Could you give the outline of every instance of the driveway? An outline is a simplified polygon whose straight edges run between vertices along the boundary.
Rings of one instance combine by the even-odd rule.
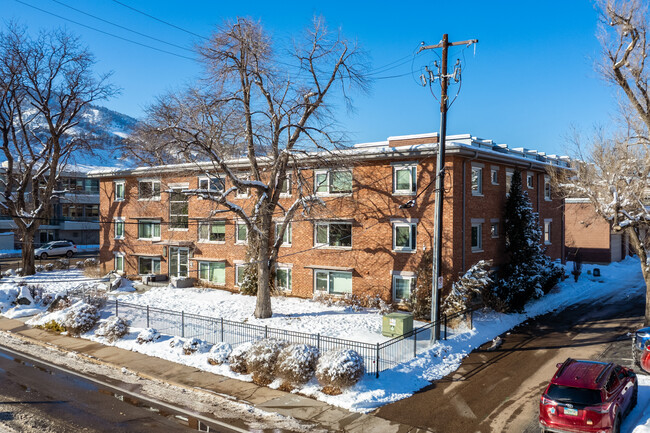
[[[579,304],[560,312],[547,314],[525,322],[502,337],[504,342],[499,350],[487,352],[488,343],[470,354],[457,371],[409,397],[378,409],[375,414],[384,418],[443,433],[538,432],[537,420],[539,396],[556,370],[556,364],[570,357],[579,358],[616,360],[626,365],[631,365],[631,344],[626,334],[642,325],[644,310],[644,296],[619,299],[614,297],[594,303]]]

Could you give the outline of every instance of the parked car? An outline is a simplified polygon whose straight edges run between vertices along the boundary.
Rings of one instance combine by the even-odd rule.
[[[650,373],[650,327],[646,327],[638,330],[633,335],[633,358],[637,366],[646,373]]]
[[[61,256],[72,257],[77,251],[77,246],[73,243],[69,241],[54,241],[43,245],[35,250],[35,254],[36,258],[46,259],[50,256]]]
[[[576,360],[569,358],[563,363],[557,365],[558,369],[541,397],[539,419],[541,432],[558,432],[619,433],[623,417],[636,405],[638,392],[638,380],[633,370],[613,363],[607,363],[585,360]]]

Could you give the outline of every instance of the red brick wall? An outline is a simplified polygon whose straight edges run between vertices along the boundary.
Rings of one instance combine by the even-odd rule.
[[[610,239],[610,226],[608,222],[596,214],[593,207],[590,203],[566,203],[565,224],[566,237],[565,242],[568,255],[572,258],[579,252],[581,260],[588,262],[611,262]]]

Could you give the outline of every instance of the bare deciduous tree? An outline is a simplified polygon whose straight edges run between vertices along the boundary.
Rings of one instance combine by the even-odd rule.
[[[283,55],[259,23],[246,19],[238,19],[222,26],[198,51],[205,66],[205,77],[198,85],[181,94],[171,94],[160,98],[149,110],[147,119],[140,128],[138,140],[145,147],[153,142],[154,152],[161,161],[180,154],[185,161],[194,162],[208,174],[220,173],[233,186],[219,192],[202,189],[185,191],[217,203],[245,223],[248,229],[249,259],[257,267],[258,285],[255,317],[267,318],[272,315],[270,292],[270,276],[274,268],[285,231],[296,214],[322,202],[301,178],[306,156],[315,150],[330,151],[336,149],[343,138],[333,131],[332,101],[336,92],[349,104],[348,93],[351,88],[366,89],[364,55],[356,45],[342,38],[340,34],[329,32],[322,20],[316,19],[312,28]],[[280,203],[282,187],[291,175],[296,198],[292,205],[284,208]],[[251,206],[241,207],[231,201],[238,190],[251,190]],[[274,229],[274,220],[279,217],[277,233]],[[210,166],[201,165],[200,161],[209,161]]]
[[[60,173],[73,153],[88,145],[87,138],[82,133],[73,131],[83,111],[91,102],[111,96],[116,90],[107,83],[108,75],[97,77],[93,74],[94,57],[80,42],[78,38],[62,30],[44,31],[32,39],[28,34],[27,29],[12,23],[0,36],[0,127],[2,154],[4,158],[0,210],[14,220],[22,245],[22,266],[24,275],[35,273],[33,242],[35,233],[50,214],[52,197],[61,192],[56,190]]]
[[[585,140],[577,135],[573,138],[579,153],[572,164],[574,172],[559,176],[556,172],[555,181],[565,193],[574,197],[588,197],[596,212],[610,223],[613,231],[626,234],[639,257],[646,288],[645,326],[650,324],[650,213],[648,209],[650,194],[650,140],[650,95],[648,91],[649,71],[645,64],[649,48],[647,37],[650,20],[646,3],[641,0],[602,0],[599,5],[601,19],[599,37],[603,51],[602,61],[599,65],[599,70],[604,78],[620,90],[620,128],[612,134],[598,132],[592,137],[589,149],[584,148]]]

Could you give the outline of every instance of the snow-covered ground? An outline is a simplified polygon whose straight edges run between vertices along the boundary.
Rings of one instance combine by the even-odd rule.
[[[528,304],[524,313],[507,315],[484,311],[474,314],[473,329],[461,328],[452,333],[448,340],[439,342],[413,359],[381,373],[379,379],[367,375],[356,385],[337,396],[324,395],[315,379],[296,391],[356,412],[367,412],[383,405],[406,397],[457,369],[464,358],[474,349],[529,318],[581,302],[598,299],[613,294],[630,297],[645,290],[637,258],[629,258],[624,261],[606,266],[599,266],[602,275],[596,278],[586,273],[595,267],[584,264],[581,279],[576,283],[571,278],[561,283],[549,294]],[[386,340],[381,335],[381,314],[375,309],[356,310],[343,306],[327,306],[316,301],[277,297],[273,299],[274,318],[262,320],[253,318],[254,298],[211,289],[173,289],[164,287],[152,289],[143,294],[132,293],[119,295],[120,301],[215,317],[223,317],[244,322],[369,342],[380,342]],[[163,358],[219,374],[244,380],[251,380],[250,376],[245,376],[231,372],[227,366],[210,366],[207,361],[208,353],[184,355],[180,346],[170,347],[171,336],[164,336],[155,343],[137,344],[135,340],[142,328],[133,328],[126,337],[112,344],[90,332],[81,337]],[[639,405],[626,419],[623,432],[650,433],[650,378],[640,375]],[[80,271],[41,273],[24,279],[26,283],[47,286],[48,291],[58,292],[72,289],[82,284],[90,285]],[[26,307],[10,308],[9,302],[15,298],[16,282],[10,282],[0,281],[0,313],[15,317]],[[53,317],[41,316],[28,323],[43,323]],[[111,313],[104,311],[102,321]],[[280,386],[276,381],[270,387]]]

